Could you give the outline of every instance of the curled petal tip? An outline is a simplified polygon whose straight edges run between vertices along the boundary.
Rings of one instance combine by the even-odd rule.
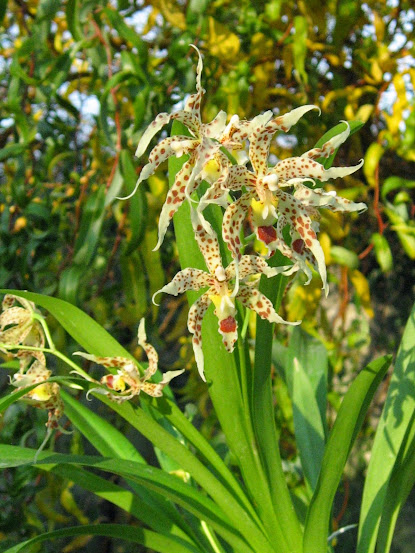
[[[156,292],[155,292],[152,297],[152,302],[155,306],[159,306],[160,304],[159,305],[156,301],[155,303],[155,298],[160,292],[161,294],[161,290],[160,290]]]
[[[138,329],[138,342],[140,346],[147,341],[147,338],[145,330],[145,317],[141,318]]]

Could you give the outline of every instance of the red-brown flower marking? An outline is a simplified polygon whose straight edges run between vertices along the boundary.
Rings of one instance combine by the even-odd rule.
[[[305,243],[303,239],[297,239],[293,241],[291,245],[292,249],[297,253],[301,255],[304,251],[305,247]]]
[[[277,235],[276,236],[276,231],[273,226],[259,226],[257,230],[257,233],[260,240],[266,244],[268,244],[272,242],[276,239]]]
[[[233,316],[229,316],[221,321],[220,322],[220,330],[225,333],[234,332],[236,331],[237,325],[236,321]]]

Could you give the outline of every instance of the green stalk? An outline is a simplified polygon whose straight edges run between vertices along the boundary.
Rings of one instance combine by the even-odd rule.
[[[251,404],[255,436],[271,494],[274,512],[288,542],[290,551],[299,553],[302,549],[302,532],[290,496],[283,471],[279,448],[278,435],[276,427],[272,393],[271,370],[271,351],[274,326],[257,316],[256,330],[255,356]],[[263,276],[260,283],[260,291],[268,297],[278,310],[286,284],[287,278],[277,274],[275,278],[268,279]],[[279,266],[283,264],[283,257],[278,251],[270,260],[270,266]]]

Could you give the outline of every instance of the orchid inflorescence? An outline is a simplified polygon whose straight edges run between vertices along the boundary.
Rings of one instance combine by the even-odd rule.
[[[228,352],[232,352],[237,338],[236,299],[263,318],[273,322],[289,324],[278,315],[270,301],[257,288],[258,278],[253,280],[254,275],[271,277],[279,273],[289,275],[302,270],[310,283],[312,273],[310,267],[319,272],[326,295],[328,288],[324,254],[317,237],[319,226],[318,208],[322,207],[333,211],[360,212],[366,209],[365,203],[356,203],[316,187],[316,179],[323,182],[352,174],[362,166],[363,160],[353,167],[334,167],[327,169],[316,160],[330,157],[350,134],[350,125],[345,121],[345,130],[324,143],[321,148],[314,148],[299,157],[283,159],[271,168],[268,163],[271,141],[277,131],[287,132],[306,112],[319,108],[313,105],[306,105],[295,109],[284,115],[275,117],[270,110],[249,121],[241,120],[234,114],[227,124],[227,114],[222,111],[208,124],[203,123],[201,117],[201,102],[205,92],[201,84],[203,63],[199,50],[193,45],[199,56],[196,74],[196,93],[189,96],[182,109],[171,114],[160,113],[144,132],[136,152],[137,157],[142,156],[155,134],[171,120],[176,120],[187,126],[190,136],[172,136],[164,139],[150,151],[148,163],[143,167],[132,196],[140,184],[154,174],[162,162],[173,156],[188,156],[168,193],[159,218],[157,249],[162,245],[169,223],[178,209],[186,200],[190,202],[192,224],[196,239],[209,272],[193,268],[185,268],[176,275],[173,280],[159,291],[174,295],[190,290],[208,289],[191,307],[188,316],[188,328],[193,337],[193,346],[199,372],[204,379],[201,331],[202,319],[210,303],[214,304],[224,345]],[[287,258],[288,266],[271,269],[263,257],[243,254],[242,234],[244,221],[250,212],[255,235],[267,247],[267,258],[278,250]],[[217,235],[203,214],[205,207],[213,203],[223,207],[222,237],[234,259],[226,269],[222,265]],[[194,210],[192,195],[204,180],[209,186]],[[235,202],[230,196],[230,191],[243,191]]]
[[[46,358],[42,350],[45,345],[45,334],[35,307],[34,303],[23,298],[9,294],[5,294],[2,304],[2,312],[0,316],[0,351],[10,354],[19,360],[19,369],[11,379],[11,384],[19,390],[38,384],[21,397],[23,401],[39,409],[44,409],[48,411],[48,418],[46,425],[49,431],[59,427],[59,419],[63,416],[64,406],[60,394],[60,387],[58,383],[48,381],[52,373],[46,366]],[[16,301],[21,304],[15,306]]]

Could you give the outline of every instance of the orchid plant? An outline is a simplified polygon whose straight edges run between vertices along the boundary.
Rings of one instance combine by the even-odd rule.
[[[332,503],[349,453],[377,387],[390,364],[390,355],[378,358],[361,371],[347,393],[328,435],[325,415],[327,392],[322,399],[316,388],[328,377],[315,359],[319,379],[311,379],[306,357],[294,345],[289,351],[291,362],[285,375],[294,411],[294,424],[301,465],[301,495],[289,488],[280,454],[272,393],[271,354],[274,324],[293,326],[293,335],[301,321],[287,322],[278,313],[284,288],[289,278],[305,272],[307,283],[317,274],[327,295],[328,281],[323,250],[318,240],[320,208],[346,212],[362,212],[367,208],[320,187],[323,182],[348,176],[362,167],[362,161],[351,167],[330,167],[334,154],[358,125],[342,122],[317,146],[299,157],[287,158],[269,166],[271,140],[277,131],[286,132],[316,106],[305,105],[279,116],[269,111],[248,121],[220,112],[209,124],[202,123],[202,57],[197,49],[196,91],[175,114],[159,114],[142,135],[136,154],[141,157],[158,131],[173,120],[172,136],[163,139],[151,151],[133,192],[168,159],[171,186],[160,215],[157,250],[164,240],[169,223],[173,219],[182,270],[154,295],[188,293],[190,305],[188,320],[197,368],[205,383],[237,468],[234,472],[176,404],[168,386],[183,370],[158,375],[158,358],[155,348],[147,340],[143,319],[138,327],[138,342],[148,357],[147,369],[84,312],[61,300],[23,291],[7,291],[0,320],[0,351],[10,355],[17,368],[11,382],[17,389],[0,400],[0,410],[20,399],[48,411],[47,436],[37,451],[18,446],[0,445],[2,463],[5,468],[32,463],[40,470],[61,475],[128,512],[145,526],[103,523],[53,530],[10,548],[5,553],[24,551],[34,543],[59,537],[96,534],[122,538],[162,553],[326,553],[332,549],[333,540],[345,530],[332,528]],[[397,513],[413,482],[414,449],[413,445],[415,401],[396,393],[413,373],[413,363],[406,353],[413,347],[415,324],[412,315],[395,366],[395,371],[368,472],[359,530],[358,553],[373,553],[377,542],[380,553],[388,552]],[[102,401],[153,443],[160,468],[150,467],[126,437],[74,396],[84,390]],[[70,422],[101,455],[75,456],[43,450],[53,430],[65,413]],[[46,320],[34,305],[45,308],[86,351],[75,353],[86,361],[104,366],[109,372],[98,380],[55,347]],[[247,333],[250,311],[257,314],[254,356],[250,353]],[[55,356],[71,370],[65,375],[51,378],[50,361]],[[123,477],[128,486],[108,482],[89,469],[105,471]],[[267,254],[260,256],[247,235],[248,221]]]

